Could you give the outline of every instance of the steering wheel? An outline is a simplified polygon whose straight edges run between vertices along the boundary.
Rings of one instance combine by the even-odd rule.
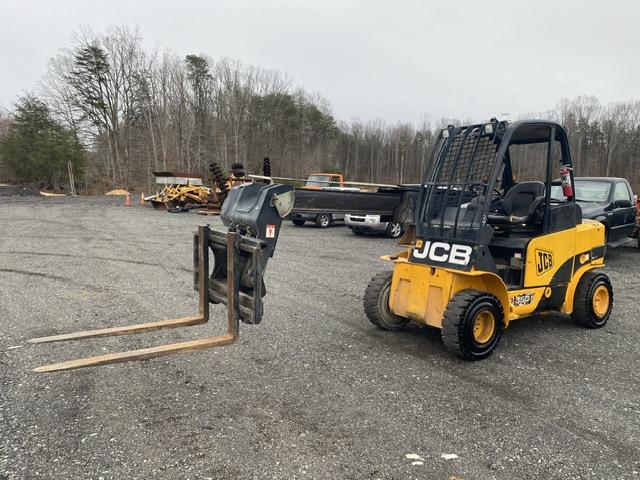
[[[533,206],[532,213],[535,219],[536,224],[540,221],[541,221],[544,216],[545,204],[545,198],[543,197],[539,197],[535,200],[536,204]]]
[[[468,189],[474,193],[479,194],[481,189],[487,185],[481,182],[470,182],[468,185]],[[498,189],[500,188],[494,186],[492,193],[492,197],[495,197],[499,198],[502,196],[502,192]]]

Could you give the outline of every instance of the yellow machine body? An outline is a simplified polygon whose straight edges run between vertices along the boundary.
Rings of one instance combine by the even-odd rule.
[[[502,305],[504,313],[504,327],[508,326],[510,321],[537,313],[549,311],[560,311],[568,314],[573,311],[573,299],[577,284],[585,272],[604,265],[605,229],[600,222],[585,220],[576,227],[532,238],[528,243],[523,256],[522,286],[514,289],[509,289],[501,277],[495,273],[475,269],[464,271],[413,263],[408,260],[412,247],[398,254],[384,258],[395,261],[389,301],[390,311],[399,316],[424,324],[441,328],[444,312],[450,299],[462,290],[473,289],[490,293],[496,296]],[[420,248],[419,239],[416,247]]]

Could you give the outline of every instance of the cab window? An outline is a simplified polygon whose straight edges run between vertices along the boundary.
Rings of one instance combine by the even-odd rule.
[[[575,185],[575,195],[577,201],[590,202],[607,202],[610,197],[611,185],[609,182],[605,182],[594,180],[576,180]]]
[[[316,186],[323,187],[328,185],[329,181],[329,176],[323,175],[313,175],[309,176],[305,184],[307,186]]]
[[[620,182],[616,184],[614,194],[614,201],[625,200],[631,202],[631,196],[628,188],[624,182]]]

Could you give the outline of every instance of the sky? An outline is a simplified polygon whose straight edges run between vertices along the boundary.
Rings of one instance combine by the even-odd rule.
[[[99,33],[111,25],[137,25],[147,48],[168,48],[181,55],[198,53],[235,58],[249,64],[287,72],[296,84],[327,99],[337,120],[382,118],[385,122],[418,121],[425,113],[433,119],[442,117],[481,120],[550,110],[561,98],[596,94],[603,103],[640,97],[640,0],[512,0],[508,1],[314,0],[184,0],[168,2],[161,0],[54,0],[0,0],[0,106],[10,108],[17,95],[36,89],[50,58],[71,44],[72,33],[84,25]]]

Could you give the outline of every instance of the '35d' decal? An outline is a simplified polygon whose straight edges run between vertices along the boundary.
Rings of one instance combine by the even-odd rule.
[[[412,251],[411,259],[421,263],[429,263],[433,262],[445,264],[451,264],[461,266],[467,266],[471,260],[471,255],[473,250],[471,246],[460,244],[450,244],[446,242],[426,240],[428,241],[417,240],[416,245]]]
[[[516,295],[510,298],[510,302],[512,306],[516,307],[520,306],[529,305],[533,303],[535,295],[535,293],[525,293],[523,294]]]

